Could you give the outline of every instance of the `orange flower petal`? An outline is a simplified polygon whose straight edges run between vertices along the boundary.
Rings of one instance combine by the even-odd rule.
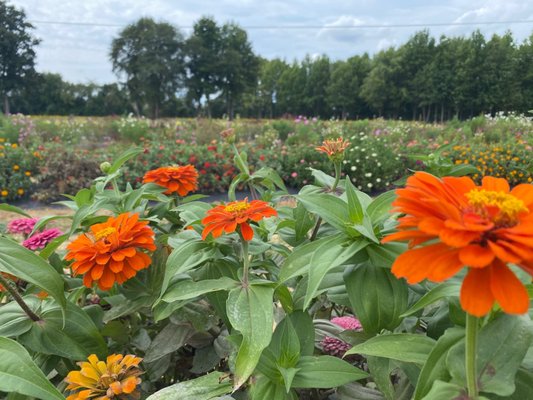
[[[524,314],[528,311],[529,305],[529,298],[528,293],[525,287],[510,269],[502,263],[496,263],[490,268],[491,272],[491,290],[496,300],[504,311],[511,314]]]
[[[501,178],[497,178],[489,176],[485,176],[482,180],[482,188],[486,190],[493,191],[508,193],[510,189],[509,183],[505,179]]]
[[[484,267],[490,264],[494,260],[495,256],[494,252],[490,248],[481,246],[475,244],[463,247],[459,252],[459,257],[462,263],[467,266],[476,268],[479,267]]]
[[[491,309],[495,301],[491,288],[491,277],[490,268],[483,268],[479,269],[470,269],[463,282],[460,292],[460,302],[463,309],[470,314],[479,317],[486,315]]]
[[[250,226],[250,225],[246,223],[243,223],[239,225],[241,230],[242,235],[244,240],[248,241],[252,240],[254,234],[253,230]]]

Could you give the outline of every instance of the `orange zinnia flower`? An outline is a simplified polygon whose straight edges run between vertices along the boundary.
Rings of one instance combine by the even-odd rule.
[[[342,138],[338,138],[337,140],[325,140],[321,146],[315,148],[317,151],[326,153],[330,159],[330,160],[335,161],[341,161],[344,157],[344,152],[350,143]]]
[[[198,173],[193,165],[188,165],[184,166],[179,166],[163,167],[149,171],[144,175],[143,182],[146,183],[153,182],[166,188],[165,194],[177,193],[181,196],[186,196],[189,192],[197,189],[197,181]]]
[[[257,200],[252,200],[249,204],[247,199],[244,200],[231,202],[226,205],[219,205],[208,211],[206,216],[202,221],[205,227],[202,233],[202,238],[205,239],[211,232],[215,238],[221,236],[222,232],[230,233],[236,231],[238,226],[243,239],[248,241],[253,238],[253,231],[249,224],[249,221],[259,221],[264,218],[273,216],[277,216],[276,210],[263,201]]]
[[[75,275],[85,274],[83,281],[85,286],[91,287],[95,280],[101,290],[109,290],[115,282],[122,283],[136,275],[137,271],[148,267],[151,262],[151,258],[139,249],[145,249],[151,251],[156,249],[154,242],[154,232],[147,225],[148,221],[139,221],[139,214],[124,213],[115,218],[111,217],[105,222],[91,226],[90,233],[81,235],[67,246],[68,252],[65,260],[73,260],[72,269]]]
[[[393,203],[395,210],[406,215],[399,219],[399,232],[390,235],[382,241],[409,241],[409,249],[395,260],[391,271],[398,277],[404,277],[411,284],[427,279],[436,282],[446,280],[460,271],[465,265],[469,269],[461,287],[460,300],[464,310],[473,316],[483,316],[490,311],[496,301],[506,313],[519,314],[527,312],[529,303],[528,295],[524,286],[506,264],[513,263],[533,276],[533,185],[521,184],[511,190],[507,181],[501,178],[484,177],[481,186],[477,186],[469,177],[446,177],[441,180],[427,173],[418,172],[407,180],[406,188],[396,190],[398,197]]]
[[[118,399],[116,400],[137,399],[141,396],[137,388],[141,381],[139,377],[143,372],[139,369],[139,364],[143,359],[132,355],[127,355],[115,354],[108,356],[106,362],[100,361],[96,355],[93,354],[88,357],[88,362],[79,362],[80,371],[70,371],[65,379],[68,384],[67,390],[76,392],[68,396],[66,400],[81,400],[93,398],[99,400]]]

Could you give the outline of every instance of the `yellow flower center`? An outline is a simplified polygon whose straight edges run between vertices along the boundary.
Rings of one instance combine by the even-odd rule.
[[[486,189],[474,189],[466,193],[466,197],[476,213],[484,217],[489,218],[498,226],[507,226],[516,224],[518,219],[519,214],[528,210],[523,201],[510,194],[502,192],[485,190]]]
[[[234,213],[238,213],[242,211],[246,210],[251,207],[250,206],[246,201],[240,201],[227,205],[224,209],[225,212]]]
[[[110,235],[116,232],[116,229],[113,227],[109,227],[102,229],[102,230],[95,233],[95,237],[96,241],[107,238]]]

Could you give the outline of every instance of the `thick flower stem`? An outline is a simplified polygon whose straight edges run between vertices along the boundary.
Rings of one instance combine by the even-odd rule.
[[[335,192],[336,189],[340,180],[341,174],[341,163],[339,162],[334,162],[335,174],[335,180],[331,188],[331,192]],[[312,232],[310,239],[310,241],[314,241],[315,240],[322,222],[322,218],[320,217],[319,217]]]
[[[240,235],[242,246],[243,270],[243,272],[242,283],[244,288],[245,288],[249,286],[249,271],[250,263],[248,251],[248,241],[246,241],[243,237],[241,233]]]
[[[465,357],[467,387],[469,399],[474,400],[478,399],[477,373],[476,368],[476,360],[477,342],[479,321],[478,318],[467,313],[466,320],[466,334]]]
[[[35,321],[39,321],[42,319],[34,313],[25,302],[21,296],[16,289],[12,286],[10,282],[0,274],[0,284],[8,291],[11,296],[19,305],[22,309],[28,316],[31,320]]]

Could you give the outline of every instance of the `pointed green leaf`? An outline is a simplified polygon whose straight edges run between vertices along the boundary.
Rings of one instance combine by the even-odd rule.
[[[305,206],[307,210],[321,217],[326,222],[333,226],[342,232],[346,233],[348,232],[347,227],[350,223],[347,203],[339,198],[329,194],[306,194],[296,196],[299,201]]]
[[[64,396],[52,385],[31,358],[28,352],[18,343],[8,338],[0,337],[0,391],[7,392],[16,392],[25,395],[45,400],[65,400]]]
[[[119,155],[115,161],[113,163],[109,169],[107,173],[109,175],[114,173],[119,170],[119,169],[124,163],[138,155],[143,152],[143,148],[133,147],[129,149],[128,149]]]
[[[227,301],[227,315],[232,326],[241,333],[243,338],[236,357],[235,364],[235,377],[234,388],[237,389],[248,379],[253,372],[258,362],[262,352],[269,344],[272,336],[273,320],[273,293],[274,289],[272,287],[253,284],[247,287],[242,287],[234,289],[230,292]]]
[[[0,204],[0,211],[4,211],[18,214],[24,216],[28,218],[32,218],[32,216],[25,212],[25,211],[18,207],[7,204]]]
[[[415,334],[387,334],[374,337],[365,342],[355,346],[348,350],[345,355],[356,354],[360,354],[372,356],[383,357],[404,362],[410,362],[418,364],[424,364],[435,345],[435,341],[427,336]]]
[[[25,281],[32,283],[48,293],[55,299],[64,311],[66,306],[66,300],[64,296],[64,284],[63,280],[56,270],[36,254],[14,242],[6,238],[0,237],[0,271],[11,274]]]
[[[354,223],[359,224],[362,222],[364,214],[363,207],[361,203],[357,194],[357,191],[351,182],[350,178],[346,176],[346,182],[345,186],[348,203],[348,210],[351,222]]]
[[[211,400],[232,392],[232,386],[227,378],[227,374],[220,372],[213,372],[204,376],[175,384],[167,387],[147,397],[147,400],[174,400],[178,399],[185,400]]]
[[[333,356],[320,356],[316,357],[308,356],[301,357],[296,367],[298,371],[294,377],[292,383],[292,388],[328,388],[337,387],[356,380],[367,378],[368,374],[345,361]]]
[[[209,293],[224,290],[229,290],[235,288],[238,284],[238,282],[228,277],[222,277],[218,279],[210,279],[197,281],[187,280],[178,281],[170,286],[162,298],[162,301],[170,303],[169,302],[188,300]]]
[[[439,300],[446,297],[457,296],[458,298],[461,284],[456,282],[448,282],[437,285],[428,292],[414,304],[405,312],[400,317],[405,317],[413,314],[420,310],[421,310]]]
[[[392,203],[395,199],[396,195],[395,191],[389,191],[384,193],[383,193],[374,199],[367,208],[366,212],[374,224],[381,222],[390,217],[391,213]]]

